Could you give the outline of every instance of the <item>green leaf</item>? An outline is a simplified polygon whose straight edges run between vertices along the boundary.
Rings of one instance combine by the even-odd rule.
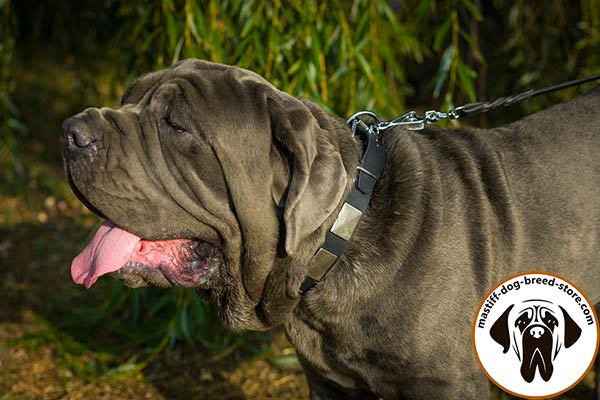
[[[476,100],[474,85],[474,80],[478,74],[466,65],[463,61],[459,59],[457,64],[458,80],[460,87],[464,90],[470,102]]]
[[[310,61],[307,66],[306,76],[312,92],[314,94],[318,93],[317,76],[317,69],[314,62]]]
[[[374,77],[373,72],[369,64],[365,58],[362,53],[355,53],[355,56],[359,63],[363,72],[366,74],[369,81],[373,81]]]
[[[475,42],[471,36],[465,32],[464,33],[461,29],[460,34],[460,36],[469,44],[469,48],[474,54],[478,62],[482,63],[480,64],[485,64],[485,59],[482,54],[479,47]]]
[[[540,75],[539,71],[531,71],[523,74],[518,80],[518,82],[519,86],[524,87],[528,86],[534,82],[538,81],[540,79]]]
[[[255,16],[253,15],[248,18],[244,24],[242,31],[240,35],[240,38],[243,39],[247,36],[251,29],[253,29],[254,25]]]
[[[177,43],[177,44],[174,51],[172,59],[171,64],[175,64],[176,62],[180,60],[182,48],[184,43],[184,38],[185,37],[181,36]]]
[[[364,47],[368,45],[371,41],[372,38],[370,36],[366,36],[363,38],[356,44],[355,49],[356,52],[361,52]]]
[[[476,19],[478,21],[482,21],[483,17],[478,7],[470,0],[462,0],[463,5],[467,8]]]
[[[195,295],[191,297],[191,302],[192,308],[194,311],[196,315],[196,320],[201,324],[206,323],[206,318],[207,316],[205,311],[205,307],[203,303],[198,297],[198,296]]]
[[[445,82],[449,72],[452,63],[452,59],[454,51],[451,45],[446,48],[446,49],[442,57],[439,69],[436,78],[434,90],[434,97],[439,97],[442,88]]]
[[[301,67],[303,63],[303,61],[302,60],[298,60],[288,69],[287,74],[290,75],[290,76],[295,74]]]
[[[196,42],[201,42],[201,38],[198,32],[196,25],[196,20],[193,15],[189,15],[188,17],[187,15],[187,22],[190,28],[190,31],[193,37]]]
[[[178,326],[180,331],[182,335],[188,342],[191,341],[191,334],[190,334],[188,318],[188,313],[186,309],[183,309],[178,311]]]
[[[295,356],[282,356],[278,357],[274,357],[270,359],[273,364],[279,367],[289,370],[301,370],[301,367],[297,357]]]
[[[173,300],[172,296],[167,294],[164,294],[161,296],[153,302],[152,302],[151,306],[147,312],[146,316],[151,318],[155,315],[161,310],[167,306],[172,306],[173,304]]]
[[[437,30],[435,34],[433,45],[433,49],[436,51],[439,51],[448,32],[451,25],[452,19],[450,15],[449,15],[444,22]]]
[[[141,293],[137,292],[139,291],[134,291],[131,297],[132,306],[131,308],[133,320],[136,325],[140,318],[140,311],[141,307],[140,300]]]
[[[177,24],[176,23],[174,14],[166,11],[165,15],[167,28],[167,37],[169,48],[173,49],[176,45],[179,35],[177,28]]]

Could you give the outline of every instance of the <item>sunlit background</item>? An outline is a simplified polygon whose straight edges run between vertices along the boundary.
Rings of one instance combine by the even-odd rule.
[[[61,150],[61,120],[89,106],[115,106],[127,83],[142,73],[168,66],[182,58],[196,57],[253,69],[284,91],[312,99],[342,118],[368,107],[389,119],[413,108],[420,112],[433,108],[448,110],[451,106],[537,88],[600,72],[600,0],[552,1],[449,0],[445,1],[366,1],[300,0],[296,1],[52,0],[0,0],[0,399],[304,399],[309,394],[293,350],[281,330],[237,335],[224,331],[211,306],[201,302],[190,291],[154,289],[131,290],[106,277],[88,291],[71,283],[69,269],[71,259],[84,245],[100,222],[76,201],[63,177]],[[571,97],[587,87],[570,89],[462,122],[481,127],[496,126]],[[593,373],[561,399],[591,399],[595,386]],[[510,396],[494,390],[494,399],[506,399]]]

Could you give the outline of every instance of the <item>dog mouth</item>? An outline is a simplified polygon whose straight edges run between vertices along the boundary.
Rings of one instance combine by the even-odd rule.
[[[107,219],[100,227],[86,247],[73,261],[71,267],[72,278],[75,283],[84,285],[88,289],[103,275],[110,274],[120,279],[127,285],[132,287],[153,286],[208,287],[222,263],[222,254],[218,247],[206,241],[186,238],[165,240],[146,240],[116,225]]]
[[[551,357],[552,353],[552,336],[551,332],[544,330],[541,337],[535,338],[531,335],[524,336],[523,347],[523,361],[521,367],[521,376],[528,382],[532,382],[535,376],[536,368],[539,372],[539,376],[545,381],[548,381],[552,375],[553,371],[553,365]]]

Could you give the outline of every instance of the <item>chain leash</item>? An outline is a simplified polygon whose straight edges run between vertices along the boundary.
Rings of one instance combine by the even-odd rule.
[[[395,126],[404,126],[409,130],[420,130],[424,129],[425,125],[436,123],[440,120],[445,119],[454,120],[464,117],[472,116],[483,112],[487,112],[495,108],[502,106],[509,106],[515,103],[544,94],[560,90],[568,87],[577,86],[591,81],[600,79],[600,74],[595,74],[581,79],[570,81],[542,89],[536,90],[531,89],[521,93],[503,97],[497,99],[492,101],[470,103],[454,108],[447,112],[432,110],[426,111],[424,115],[418,115],[416,111],[410,111],[392,120],[386,121],[379,117],[376,113],[367,110],[354,113],[346,122],[352,128],[353,136],[358,127],[379,139],[383,132]],[[376,122],[371,123],[366,123],[361,117],[369,117]]]

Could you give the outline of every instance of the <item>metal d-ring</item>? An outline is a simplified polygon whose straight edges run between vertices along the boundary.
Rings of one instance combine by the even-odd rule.
[[[371,111],[365,110],[354,113],[351,117],[347,119],[346,123],[351,126],[352,130],[353,136],[355,136],[357,127],[360,126],[362,129],[370,134],[375,134],[375,136],[378,136],[378,131],[377,127],[382,121],[380,117],[375,113]],[[376,120],[376,122],[371,124],[366,123],[359,117],[366,115]]]

